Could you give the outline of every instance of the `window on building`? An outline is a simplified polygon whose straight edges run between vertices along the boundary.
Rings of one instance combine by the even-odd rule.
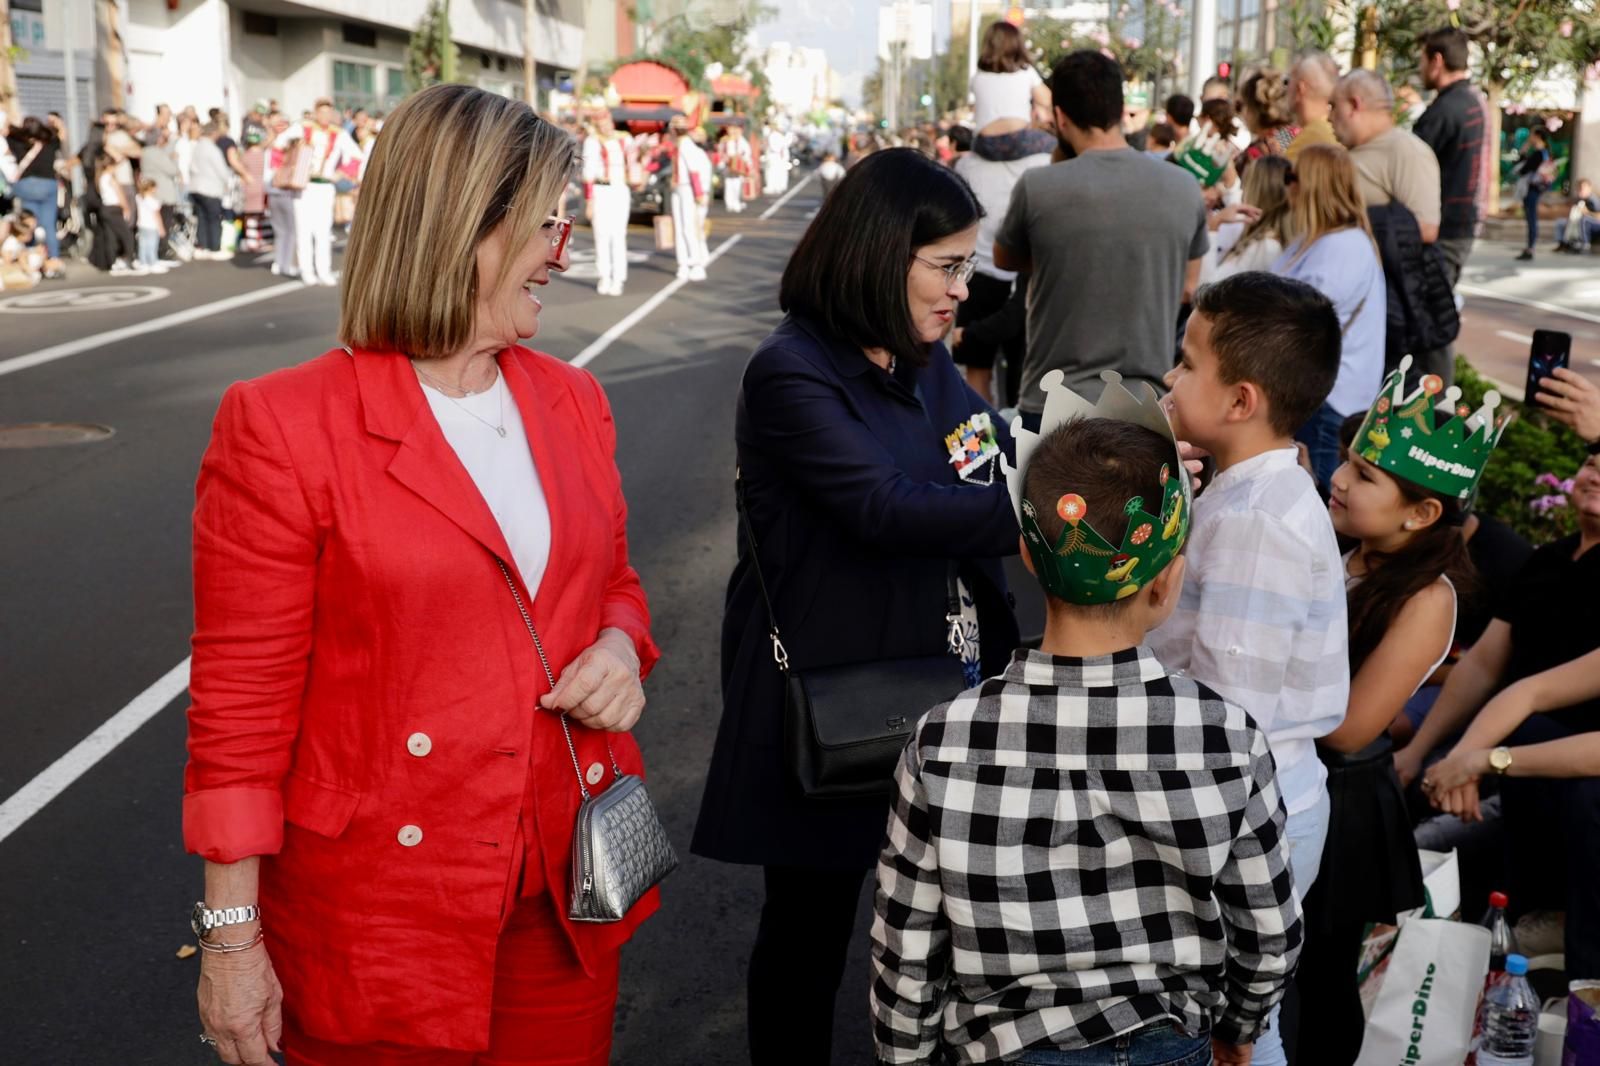
[[[278,20],[275,16],[265,15],[245,10],[242,14],[242,27],[245,34],[274,37],[278,35]]]
[[[335,60],[333,67],[333,100],[336,108],[341,110],[359,108],[373,109],[376,105],[375,80],[376,72],[373,65]]]
[[[377,41],[377,36],[374,28],[346,22],[342,24],[342,39],[344,43],[371,48],[376,47]]]
[[[395,107],[408,95],[407,90],[405,73],[402,69],[392,67],[386,69],[386,93],[381,108],[386,112],[391,110]]]

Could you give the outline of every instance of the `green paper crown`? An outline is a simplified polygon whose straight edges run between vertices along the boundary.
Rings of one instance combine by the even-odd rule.
[[[1128,391],[1114,371],[1101,372],[1105,385],[1099,403],[1092,405],[1064,385],[1064,375],[1059,370],[1048,373],[1040,383],[1047,396],[1039,433],[1023,430],[1019,419],[1011,426],[1017,458],[1016,469],[1002,456],[1001,462],[1023,537],[1041,584],[1050,594],[1069,603],[1084,605],[1111,603],[1134,594],[1170,564],[1186,540],[1192,507],[1192,487],[1171,429],[1152,386],[1140,382],[1141,396]],[[1027,466],[1039,441],[1060,426],[1077,418],[1106,418],[1142,425],[1172,442],[1173,461],[1163,466],[1156,486],[1161,504],[1154,513],[1146,507],[1146,496],[1132,497],[1119,515],[1091,516],[1081,495],[1068,492],[1055,505],[1066,526],[1053,544],[1042,534],[1033,505],[1024,496]],[[1121,533],[1116,539],[1104,537],[1089,521],[1092,516],[1102,528]]]
[[[1408,354],[1386,378],[1351,446],[1362,458],[1394,476],[1446,497],[1454,497],[1470,508],[1487,461],[1510,420],[1510,414],[1494,415],[1502,399],[1498,392],[1488,391],[1476,412],[1460,401],[1461,390],[1455,386],[1445,389],[1438,375],[1425,375],[1410,396],[1405,394],[1405,376],[1413,361]]]

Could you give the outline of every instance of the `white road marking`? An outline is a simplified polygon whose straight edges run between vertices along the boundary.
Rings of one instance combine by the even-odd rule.
[[[641,320],[690,282],[683,279],[675,279],[632,312],[609,328],[571,360],[571,365],[581,368],[603,353],[607,348]],[[713,263],[726,251],[743,238],[743,234],[734,234],[721,243],[709,256],[708,264]]]
[[[282,296],[291,292],[304,291],[307,287],[298,281],[290,281],[162,316],[137,324],[92,335],[5,360],[0,361],[0,376],[27,369],[103,347],[127,339],[159,331]]]
[[[1458,291],[1471,295],[1513,303],[1594,323],[1600,324],[1600,316],[1545,302],[1510,295],[1473,285],[1463,284],[1457,286]]]
[[[1524,344],[1531,344],[1533,340],[1531,336],[1507,330],[1497,330],[1496,335],[1514,342]]]
[[[0,842],[20,827],[188,688],[191,659],[186,658],[0,805]],[[197,319],[304,288],[296,281],[180,312],[139,326],[113,331],[0,363],[0,374],[9,373],[143,333]],[[676,279],[612,327],[571,361],[574,366],[585,366],[689,281]],[[742,239],[743,234],[734,234],[722,242],[709,256],[708,266]],[[804,181],[787,195],[792,196],[804,185]]]
[[[763,221],[767,220],[780,209],[793,197],[809,184],[813,179],[815,175],[809,175],[795,185],[785,194],[766,209],[758,218]]]
[[[189,684],[190,659],[186,658],[0,805],[0,842],[5,839],[182,693]]]

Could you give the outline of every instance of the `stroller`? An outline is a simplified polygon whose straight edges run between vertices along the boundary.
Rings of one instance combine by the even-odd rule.
[[[185,199],[181,199],[173,208],[173,220],[167,234],[167,243],[174,258],[182,262],[188,262],[192,260],[196,246],[197,230],[197,221],[192,205]]]

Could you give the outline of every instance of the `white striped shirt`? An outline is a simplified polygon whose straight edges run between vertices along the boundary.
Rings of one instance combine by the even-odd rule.
[[[1327,774],[1315,752],[1314,741],[1336,729],[1346,716],[1349,688],[1348,635],[1344,568],[1329,516],[1310,476],[1299,465],[1295,448],[1270,451],[1222,471],[1195,501],[1185,586],[1172,618],[1148,637],[1149,646],[1167,667],[1204,683],[1247,711],[1267,736],[1278,767],[1279,788],[1290,815],[1309,809],[1321,796]]]

